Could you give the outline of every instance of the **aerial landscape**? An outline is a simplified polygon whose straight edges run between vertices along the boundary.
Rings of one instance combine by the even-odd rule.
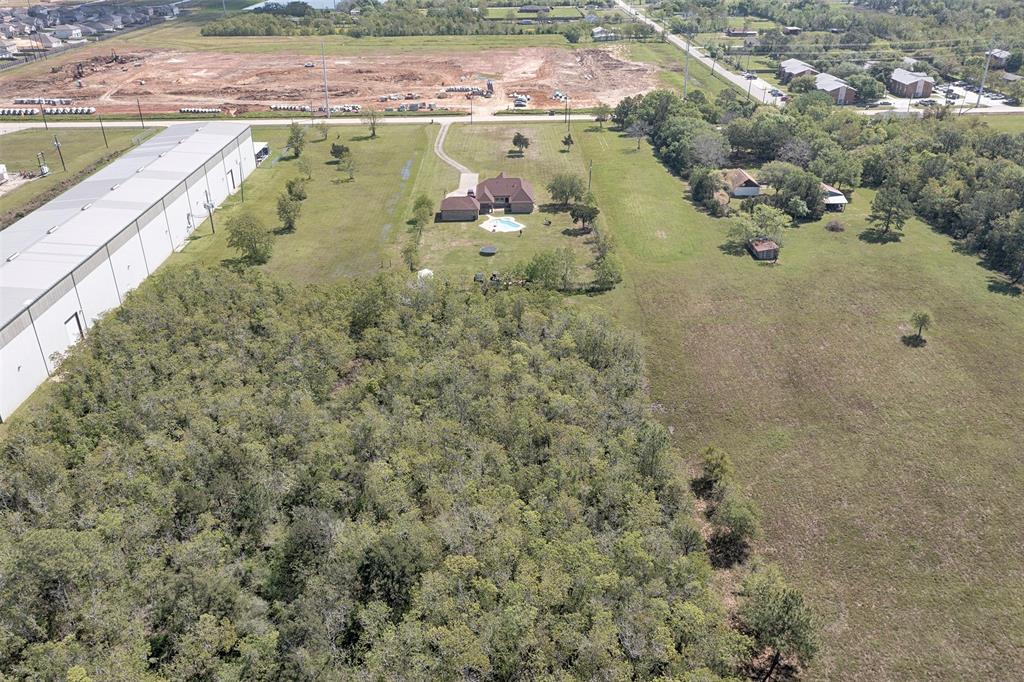
[[[754,680],[1024,680],[1024,353],[1024,4],[1016,0],[555,0],[316,0],[258,3],[254,0],[0,1],[0,680],[560,680],[691,682]]]

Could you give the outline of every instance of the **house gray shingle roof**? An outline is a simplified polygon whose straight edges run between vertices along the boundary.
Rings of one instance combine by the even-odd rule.
[[[921,81],[929,82],[934,85],[935,79],[924,73],[910,71],[900,68],[895,68],[890,76],[892,80],[899,83],[909,85]]]

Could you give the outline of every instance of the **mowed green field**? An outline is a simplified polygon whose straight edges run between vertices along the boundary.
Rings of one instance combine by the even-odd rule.
[[[658,75],[662,86],[681,93],[686,77],[685,54],[675,46],[659,42],[639,42],[628,44],[628,53],[631,60],[658,65],[661,69]],[[689,89],[697,89],[705,91],[712,100],[720,91],[733,87],[730,83],[713,75],[707,66],[692,57],[689,61]]]
[[[437,223],[426,229],[421,245],[422,264],[457,281],[470,281],[475,272],[504,271],[514,264],[528,260],[537,252],[566,247],[574,251],[579,269],[578,281],[582,283],[593,279],[586,266],[593,258],[590,241],[594,235],[573,235],[574,227],[566,211],[547,205],[552,202],[545,187],[556,173],[571,172],[586,178],[585,157],[574,147],[567,153],[561,141],[567,130],[564,123],[550,121],[515,125],[484,125],[454,124],[447,136],[445,150],[451,156],[480,174],[480,178],[494,177],[500,172],[525,179],[533,185],[538,206],[543,207],[531,214],[513,216],[525,226],[522,233],[492,233],[479,227],[484,219],[462,223]],[[425,192],[436,200],[458,185],[456,178],[440,187],[431,181],[431,174],[425,172],[419,179],[416,193]],[[521,132],[532,141],[521,157],[512,152],[511,138],[515,132]],[[485,245],[498,246],[498,253],[492,257],[481,257],[478,252]],[[573,123],[571,131],[575,140],[590,124]]]
[[[295,232],[275,235],[273,258],[262,268],[273,274],[298,283],[333,282],[344,276],[366,275],[401,263],[396,245],[405,233],[414,187],[424,164],[437,161],[431,150],[437,125],[381,126],[377,139],[369,139],[363,127],[341,126],[331,128],[327,140],[321,142],[318,133],[310,131],[303,155],[313,163],[313,173]],[[270,142],[271,155],[245,183],[245,202],[237,192],[214,213],[215,235],[208,220],[200,226],[178,258],[178,262],[221,263],[238,255],[227,247],[226,221],[240,210],[249,210],[260,216],[271,230],[280,227],[275,204],[288,179],[302,176],[298,162],[290,156],[280,157],[289,132],[286,126],[253,128],[253,140]],[[350,146],[357,165],[353,181],[348,181],[348,174],[337,169],[328,153],[332,141]],[[450,170],[451,182],[457,184],[456,173]]]
[[[127,35],[124,39],[107,41],[104,45],[144,48],[158,47],[179,49],[185,51],[204,51],[238,53],[275,53],[320,54],[322,43],[326,53],[331,55],[352,56],[367,54],[387,54],[394,55],[439,52],[465,52],[489,49],[527,47],[573,47],[562,35],[552,34],[539,35],[531,34],[510,36],[494,35],[373,37],[354,38],[347,36],[242,36],[238,37],[202,36],[199,31],[201,23],[183,21],[170,23],[151,29],[144,29]]]
[[[679,446],[691,454],[711,443],[732,451],[742,480],[764,509],[765,539],[760,548],[804,589],[820,614],[824,650],[809,679],[998,679],[1017,667],[1024,645],[1024,528],[1015,512],[1024,500],[1021,435],[1024,431],[1024,356],[1018,351],[1024,328],[1024,297],[1007,294],[1002,278],[980,267],[974,258],[956,253],[949,239],[912,220],[901,243],[873,244],[859,240],[873,193],[858,189],[839,234],[823,230],[824,220],[789,231],[779,266],[765,266],[723,250],[728,223],[697,212],[686,198],[686,186],[663,171],[646,150],[636,154],[634,142],[606,133],[580,136],[582,153],[594,160],[594,184],[628,272],[624,286],[594,301],[645,338],[653,391]],[[931,311],[936,323],[924,349],[903,346],[909,314],[919,309]]]
[[[332,127],[326,143],[313,131],[302,155],[311,160],[315,169],[295,232],[275,235],[273,256],[264,270],[298,283],[329,282],[347,276],[372,274],[383,269],[404,268],[400,249],[408,239],[412,200],[421,193],[430,197],[437,208],[445,194],[458,186],[458,174],[432,152],[439,125],[381,126],[377,140],[366,139],[363,128],[347,126]],[[469,282],[475,272],[501,271],[544,250],[567,247],[576,251],[581,283],[592,279],[586,266],[592,258],[590,237],[562,233],[574,227],[565,211],[538,212],[516,216],[526,227],[523,233],[491,233],[478,226],[483,220],[432,224],[426,228],[421,243],[421,264],[456,282]],[[570,170],[584,174],[583,157],[576,152],[560,153],[562,125],[554,122],[516,126],[454,124],[445,148],[450,155],[469,164],[485,178],[502,171],[527,178],[534,185],[539,203],[549,202],[545,186],[555,173]],[[287,180],[301,175],[297,162],[289,156],[278,157],[288,134],[284,127],[254,128],[254,139],[271,142],[272,155],[247,181],[245,203],[239,192],[214,213],[215,234],[207,221],[200,226],[178,258],[181,262],[224,263],[238,255],[227,247],[226,222],[240,210],[250,210],[263,217],[269,228],[277,229],[276,199]],[[330,162],[329,147],[335,140],[351,146],[359,168],[352,182]],[[517,129],[535,141],[523,158],[509,158],[511,136]],[[478,251],[485,245],[499,246],[498,255],[483,258]],[[472,134],[459,132],[461,128],[473,128]]]
[[[1003,114],[983,116],[984,119],[991,127],[1001,131],[1015,134],[1024,133],[1024,111],[1020,114]]]
[[[105,146],[100,128],[86,128],[74,129],[62,128],[49,131],[42,129],[24,130],[0,136],[0,163],[5,163],[9,173],[28,171],[38,172],[37,153],[43,152],[50,174],[21,185],[9,192],[0,195],[0,215],[21,207],[63,182],[74,180],[77,174],[109,155],[122,152],[155,133],[156,129],[126,128],[118,127],[106,129],[106,137],[110,147]],[[65,173],[54,145],[54,134],[58,138],[67,168]]]

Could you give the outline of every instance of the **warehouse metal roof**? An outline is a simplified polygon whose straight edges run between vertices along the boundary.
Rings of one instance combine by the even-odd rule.
[[[99,171],[0,232],[0,329],[6,325],[93,255],[248,128],[247,123],[207,122],[170,126],[143,144],[130,150]]]

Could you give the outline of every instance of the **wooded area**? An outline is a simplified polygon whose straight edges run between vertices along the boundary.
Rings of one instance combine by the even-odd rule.
[[[157,274],[74,348],[42,401],[6,427],[0,483],[0,668],[18,678],[134,680],[425,679],[718,679],[736,674],[763,652],[809,656],[805,636],[792,644],[776,615],[782,606],[805,631],[809,613],[776,574],[744,598],[743,633],[730,627],[712,583],[712,564],[695,516],[690,485],[663,427],[651,420],[642,359],[636,343],[605,321],[573,311],[554,294],[461,292],[381,278],[325,290],[276,284],[258,273],[176,268]]]

